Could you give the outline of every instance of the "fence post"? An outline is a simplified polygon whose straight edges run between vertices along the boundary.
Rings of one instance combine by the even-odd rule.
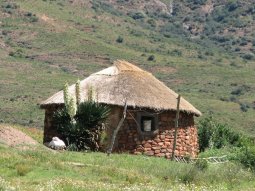
[[[177,134],[179,123],[178,124],[179,116],[179,111],[180,101],[181,95],[178,95],[177,100],[177,107],[176,114],[175,125],[174,138],[173,147],[171,160],[174,160],[174,155],[175,157],[174,153],[176,148],[176,144]]]

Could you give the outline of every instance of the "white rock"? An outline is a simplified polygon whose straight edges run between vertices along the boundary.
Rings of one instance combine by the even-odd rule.
[[[50,142],[48,146],[51,148],[59,150],[57,149],[65,149],[66,147],[65,143],[57,137],[53,137],[51,142]]]

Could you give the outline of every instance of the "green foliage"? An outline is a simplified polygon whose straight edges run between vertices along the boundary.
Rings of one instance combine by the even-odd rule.
[[[199,149],[201,152],[205,150],[207,147],[208,149],[210,145],[210,141],[212,134],[213,124],[210,118],[205,118],[205,119],[200,121],[198,125],[198,129]]]
[[[228,126],[217,123],[210,118],[207,118],[199,122],[198,134],[199,136],[200,151],[205,151],[206,148],[211,148],[205,152],[200,154],[200,157],[204,157],[217,156],[227,155],[228,159],[232,161],[238,162],[245,166],[245,167],[255,171],[255,148],[254,143],[251,138],[237,133],[230,129]]]
[[[15,168],[16,168],[17,174],[20,176],[24,176],[32,170],[29,164],[28,166],[26,163],[19,163],[21,164],[17,164]]]
[[[245,103],[239,103],[240,105],[240,110],[243,112],[247,112],[250,107],[249,104]]]
[[[243,59],[248,60],[252,60],[254,57],[254,55],[250,53],[246,53],[248,54],[244,54],[242,57]]]
[[[200,170],[192,164],[180,163],[167,160],[163,158],[138,156],[127,154],[113,154],[109,157],[105,153],[95,152],[60,152],[54,153],[42,146],[35,149],[21,151],[14,148],[4,147],[0,146],[0,187],[3,190],[20,190],[24,191],[37,190],[112,190],[120,191],[124,189],[127,190],[224,190],[252,190],[255,185],[255,176],[248,170],[244,168],[238,163],[229,162],[224,164],[209,165],[207,169]],[[24,176],[17,175],[16,167],[19,163],[30,167],[31,171]],[[152,168],[155,164],[159,164],[156,168]]]
[[[231,94],[234,95],[239,96],[244,94],[250,91],[251,89],[251,87],[246,85],[242,85],[238,87],[231,91]]]
[[[110,110],[107,106],[101,105],[92,101],[87,102],[83,102],[78,105],[77,111],[73,118],[70,116],[66,108],[64,108],[54,113],[54,121],[57,126],[58,131],[63,137],[66,140],[69,150],[91,150],[96,151],[100,149],[101,135],[105,128],[103,124],[106,120],[109,114]]]
[[[148,58],[148,61],[154,61],[155,60],[155,56],[154,55],[150,55]]]
[[[241,136],[226,125],[215,122],[211,117],[204,119],[200,121],[198,125],[198,129],[199,147],[200,151],[204,151],[207,148],[216,148],[218,149],[228,145],[237,146],[241,146],[242,144],[242,138]]]
[[[141,12],[132,12],[128,13],[129,16],[135,20],[137,20],[145,18],[145,15]]]
[[[200,170],[204,170],[208,169],[208,165],[209,166],[207,161],[205,160],[197,160],[195,163],[195,167]]]
[[[28,12],[23,15],[30,21],[28,22],[36,22],[40,19],[35,15],[37,14],[30,13],[32,12]]]
[[[241,164],[242,164],[246,167],[249,168],[255,172],[255,146],[253,145],[248,145],[250,146],[246,146],[242,148],[242,152],[240,152],[237,159],[239,160]]]
[[[231,1],[233,2],[228,2],[226,6],[226,8],[229,9],[227,10],[231,12],[232,11],[236,10],[239,6],[237,2],[235,2]]]
[[[174,51],[169,52],[170,55],[175,56],[182,56],[182,51],[177,49],[172,50]]]
[[[9,56],[16,57],[16,58],[20,58],[24,57],[24,53],[22,49],[18,49],[15,51],[11,51],[9,54]]]
[[[116,42],[121,43],[124,41],[123,37],[119,36],[116,40]]]
[[[75,118],[77,125],[82,126],[83,126],[88,129],[93,128],[102,123],[104,123],[108,116],[110,111],[108,106],[104,105],[101,105],[97,103],[92,101],[93,102],[82,102],[78,107],[78,109]]]
[[[16,8],[17,10],[19,7],[16,3],[8,2],[9,3],[5,3],[1,6],[3,10],[3,11],[9,14],[13,14]]]
[[[189,171],[187,171],[180,175],[180,179],[182,183],[187,184],[188,184],[192,183],[197,175],[198,171],[197,168],[192,167]]]
[[[149,23],[151,27],[156,27],[156,21],[153,19],[148,19],[147,21],[148,25]]]

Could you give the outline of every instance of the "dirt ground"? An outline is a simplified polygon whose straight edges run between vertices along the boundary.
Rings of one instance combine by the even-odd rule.
[[[16,129],[9,126],[0,126],[0,143],[6,144],[6,145],[14,147],[14,146],[27,145],[36,145],[39,143],[32,138],[28,136],[24,133]]]

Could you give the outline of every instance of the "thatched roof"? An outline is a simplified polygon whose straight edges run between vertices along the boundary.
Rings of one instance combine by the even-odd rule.
[[[91,75],[85,79],[81,81],[80,85],[81,89],[81,99],[86,101],[88,93],[87,93],[91,86],[95,89],[97,96],[97,102],[102,103],[113,105],[124,106],[126,99],[128,107],[137,107],[153,109],[158,110],[176,110],[177,100],[178,95],[174,91],[170,89],[151,74],[128,62],[121,60],[114,61],[114,65]],[[41,103],[41,107],[45,108],[50,105],[55,104],[64,104],[63,95],[63,90],[58,92],[46,100]],[[181,98],[180,105],[180,110],[185,112],[192,113],[198,116],[202,113],[198,110],[187,101],[183,98]],[[75,93],[75,85],[69,86],[69,91],[74,97]]]

